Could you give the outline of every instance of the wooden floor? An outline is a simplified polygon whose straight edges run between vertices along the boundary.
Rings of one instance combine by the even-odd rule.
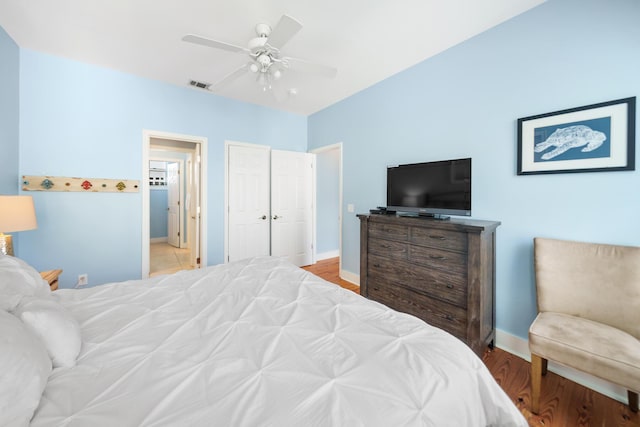
[[[530,363],[523,359],[498,348],[485,353],[483,360],[496,380],[520,410],[528,421],[530,426],[559,427],[614,427],[631,426],[640,427],[640,413],[632,413],[626,405],[550,372],[543,379],[540,409],[540,415],[535,415],[530,412]],[[338,258],[334,258],[303,268],[331,282],[358,293],[358,286],[339,278],[338,271]]]

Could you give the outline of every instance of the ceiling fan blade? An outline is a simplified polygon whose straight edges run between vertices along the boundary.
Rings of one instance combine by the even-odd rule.
[[[214,92],[223,88],[229,84],[236,79],[248,72],[250,64],[245,64],[240,67],[232,72],[228,74],[219,81],[213,84],[209,88],[209,90]]]
[[[246,48],[207,38],[192,34],[188,34],[182,38],[183,41],[196,44],[219,49],[226,50],[232,52],[247,52],[248,50]]]
[[[268,44],[276,49],[280,49],[302,28],[302,24],[293,18],[287,15],[283,15],[278,23],[271,33],[268,38]]]
[[[311,62],[303,59],[287,57],[282,59],[288,64],[288,68],[292,70],[297,71],[312,73],[323,77],[330,78],[334,78],[337,74],[337,69],[333,67],[328,66]]]

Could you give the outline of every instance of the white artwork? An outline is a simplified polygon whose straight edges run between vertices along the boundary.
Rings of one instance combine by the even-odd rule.
[[[574,148],[583,147],[581,152],[589,152],[594,150],[601,146],[607,138],[603,132],[593,130],[589,127],[584,125],[578,125],[564,128],[560,128],[554,131],[546,140],[535,145],[534,150],[537,153],[543,152],[552,146],[556,148],[546,153],[541,156],[542,160],[550,160],[569,150]]]

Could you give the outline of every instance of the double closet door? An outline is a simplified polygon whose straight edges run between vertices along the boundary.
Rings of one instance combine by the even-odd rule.
[[[227,186],[228,213],[227,260],[232,261],[263,255],[285,256],[293,263],[299,266],[312,264],[313,254],[313,172],[314,154],[306,153],[272,150],[268,147],[230,144],[228,148],[227,166],[228,176]]]

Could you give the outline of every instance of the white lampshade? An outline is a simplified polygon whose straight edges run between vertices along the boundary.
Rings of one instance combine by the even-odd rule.
[[[13,256],[12,240],[10,235],[4,235],[3,232],[25,231],[37,228],[37,224],[33,200],[32,196],[12,196],[0,195],[0,252]]]

